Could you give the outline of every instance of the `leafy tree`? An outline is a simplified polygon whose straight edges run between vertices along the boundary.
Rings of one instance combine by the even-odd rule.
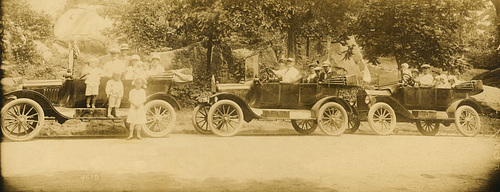
[[[376,0],[366,2],[363,10],[359,17],[355,30],[358,42],[363,49],[367,58],[373,63],[377,63],[377,58],[381,56],[394,55],[399,66],[401,64],[405,62],[415,65],[426,63],[439,67],[445,67],[451,65],[455,56],[464,52],[464,46],[461,42],[461,35],[464,28],[473,24],[470,18],[473,11],[480,9],[483,5],[481,0],[435,0],[431,1],[423,0],[416,1],[410,0]]]
[[[54,73],[53,68],[45,63],[42,56],[37,51],[34,40],[44,41],[53,36],[52,27],[52,23],[49,16],[45,13],[39,13],[30,9],[28,4],[23,0],[6,0],[2,2],[2,8],[3,14],[2,18],[3,22],[3,31],[2,46],[3,52],[2,57],[2,61],[7,61],[13,64],[13,68],[9,69],[7,76],[23,76],[31,78],[41,78]]]

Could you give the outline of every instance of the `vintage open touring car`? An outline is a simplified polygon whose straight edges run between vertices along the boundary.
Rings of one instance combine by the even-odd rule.
[[[252,74],[260,74],[252,81],[235,84],[216,84],[215,79],[212,79],[212,92],[200,98],[200,102],[193,112],[192,121],[193,125],[200,133],[205,134],[213,133],[219,136],[235,136],[243,125],[244,121],[249,122],[254,119],[263,120],[290,120],[294,129],[301,134],[311,134],[318,126],[326,135],[341,135],[346,129],[355,130],[360,125],[348,120],[355,111],[353,106],[356,99],[356,94],[359,89],[355,75],[347,76],[341,76],[319,83],[280,83],[275,73],[267,67],[259,73],[258,65],[253,67],[246,67],[247,70],[253,70],[249,78],[256,77]]]
[[[106,83],[109,78],[103,77],[100,80],[99,93],[96,102],[97,109],[85,108],[85,90],[86,86],[83,79],[79,78],[68,78],[64,80],[39,80],[29,81],[23,84],[23,89],[4,94],[3,99],[4,106],[1,111],[1,129],[4,136],[9,139],[15,141],[23,141],[31,139],[39,134],[45,120],[50,119],[54,119],[61,124],[70,119],[78,119],[83,121],[98,120],[103,120],[124,121],[127,115],[126,111],[130,105],[128,101],[128,93],[133,87],[130,80],[122,80],[124,87],[124,95],[118,116],[111,118],[107,118],[107,112],[105,88]],[[147,113],[147,123],[143,133],[150,137],[163,137],[170,133],[175,125],[176,121],[176,113],[175,109],[180,109],[181,105],[173,96],[169,94],[170,88],[174,85],[173,78],[175,74],[170,72],[154,76],[150,76],[147,80],[147,89],[146,87],[147,100],[145,106]]]
[[[454,123],[459,133],[465,136],[475,136],[480,130],[481,125],[478,112],[482,112],[482,106],[469,96],[483,92],[483,85],[481,80],[474,80],[461,83],[452,88],[422,87],[411,86],[414,82],[412,78],[405,74],[400,83],[381,87],[377,90],[366,90],[358,92],[357,101],[358,118],[362,121],[368,121],[370,128],[379,135],[390,135],[396,127],[396,122],[411,122],[415,123],[419,132],[424,135],[431,136],[436,135],[439,129],[441,123],[447,126]]]

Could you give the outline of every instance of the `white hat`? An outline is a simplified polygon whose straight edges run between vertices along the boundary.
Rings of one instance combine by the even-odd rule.
[[[152,60],[155,59],[161,60],[159,55],[155,54],[152,56]]]
[[[432,67],[428,64],[424,64],[420,67],[423,68],[429,68]]]
[[[295,62],[295,59],[291,58],[287,58],[286,61],[289,62]]]
[[[403,63],[402,65],[401,63],[401,67],[405,68],[409,68],[409,65],[407,63]]]
[[[325,67],[326,66],[330,66],[331,64],[328,60],[326,61],[324,61],[322,66]]]
[[[126,43],[124,43],[120,45],[120,48],[121,50],[126,49],[128,50],[129,49],[129,45]]]
[[[140,60],[140,56],[138,55],[132,55],[131,58],[131,60]]]

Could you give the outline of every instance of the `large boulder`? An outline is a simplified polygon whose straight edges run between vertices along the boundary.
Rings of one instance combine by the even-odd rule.
[[[500,95],[500,88],[489,86],[483,86],[484,90],[482,93],[472,96],[470,96],[476,100],[476,101],[480,102],[482,106],[486,109],[485,111],[486,113],[490,113],[498,111],[500,111],[500,100],[498,96]]]
[[[492,86],[493,87],[500,88],[500,68],[497,68],[497,69],[485,72],[482,73],[472,78],[474,80],[482,80],[484,85]]]

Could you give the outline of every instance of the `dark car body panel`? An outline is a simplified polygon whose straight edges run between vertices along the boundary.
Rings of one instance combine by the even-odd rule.
[[[454,112],[459,106],[467,104],[474,108],[479,112],[483,111],[481,105],[468,96],[482,92],[482,82],[478,81],[470,81],[472,82],[467,82],[465,86],[458,86],[454,88],[419,87],[398,86],[391,95],[390,92],[372,91],[362,91],[357,94],[357,109],[360,114],[359,118],[362,120],[366,120],[366,115],[371,105],[377,102],[384,102],[390,105],[395,111],[399,121],[411,121],[424,118],[418,114],[425,114],[427,110],[430,114],[434,111],[447,113],[447,118],[441,120],[451,120],[454,116]],[[367,95],[370,99],[369,104],[364,103]]]
[[[71,118],[59,112],[55,107],[76,108],[85,108],[86,102],[85,90],[86,86],[84,79],[69,79],[65,80],[40,80],[30,81],[24,85],[22,90],[10,92],[3,96],[3,100],[4,104],[12,99],[23,98],[28,98],[37,102],[43,109],[46,116],[51,117],[55,117],[58,122],[62,123]],[[156,99],[164,100],[172,105],[175,109],[182,109],[180,103],[172,96],[168,94],[171,86],[173,86],[172,79],[163,77],[157,78],[148,78],[147,83],[146,94],[147,96],[146,101],[150,101]],[[107,108],[107,97],[105,92],[106,84],[111,78],[103,77],[100,80],[99,90],[96,101],[96,107],[101,108]],[[130,90],[134,88],[132,84],[132,80],[122,80],[124,92],[120,108],[127,108],[131,105],[128,100]]]

